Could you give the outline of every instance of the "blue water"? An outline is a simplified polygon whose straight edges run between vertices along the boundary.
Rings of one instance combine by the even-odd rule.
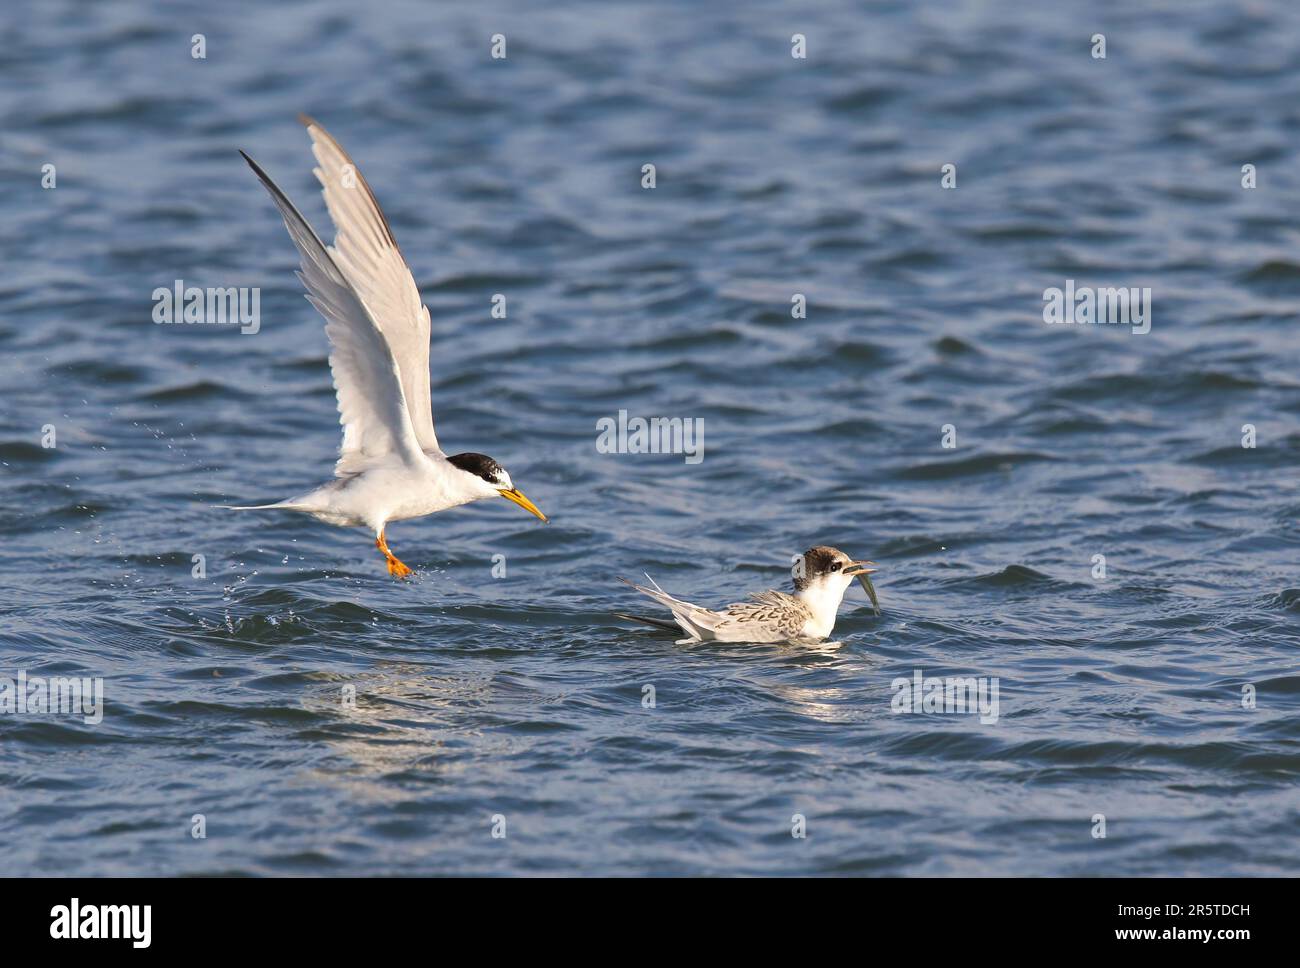
[[[0,25],[0,675],[103,677],[106,709],[98,726],[67,715],[0,714],[0,874],[1294,874],[1300,871],[1300,426],[1300,110],[1300,8],[1292,3],[661,3],[312,3],[32,4]],[[323,327],[292,276],[297,258],[269,200],[235,151],[247,149],[326,233],[300,110],[316,115],[352,152],[378,195],[433,313],[433,410],[444,447],[495,456],[553,521],[548,524],[498,500],[390,527],[390,543],[420,578],[393,583],[366,535],[286,514],[240,515],[211,506],[281,499],[330,478],[339,437]],[[644,605],[615,578],[647,571],[670,590],[713,606],[788,583],[790,555],[820,542],[878,561],[879,619],[853,588],[827,647],[680,646],[611,616]],[[261,331],[153,323],[152,290],[185,284],[261,287]],[[1152,331],[1043,323],[1043,291],[1079,284],[1152,288]],[[704,459],[597,452],[597,421],[619,412],[704,420]],[[892,681],[914,675],[997,677],[1001,715],[894,714]],[[507,35],[507,59],[489,58],[492,34]],[[808,36],[807,59],[790,57],[792,33]],[[791,318],[792,294],[808,296],[807,319]],[[507,295],[508,318],[491,318],[492,294]],[[1107,58],[1088,54],[1096,32],[1107,34]]]

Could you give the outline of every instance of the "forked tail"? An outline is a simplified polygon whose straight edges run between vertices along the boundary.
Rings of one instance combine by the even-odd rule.
[[[652,587],[639,585],[620,577],[621,581],[643,594],[668,608],[672,611],[675,622],[671,623],[637,616],[626,615],[622,617],[656,626],[670,629],[676,626],[689,637],[678,642],[697,641],[714,638],[709,618],[714,614],[694,604],[677,599],[667,593],[651,578],[647,575],[647,579]]]

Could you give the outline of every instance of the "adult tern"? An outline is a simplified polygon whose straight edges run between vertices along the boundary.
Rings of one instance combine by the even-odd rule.
[[[547,518],[515,485],[499,462],[480,453],[444,454],[435,435],[430,403],[430,317],[388,223],[362,173],[336,140],[314,119],[299,116],[310,135],[326,206],[336,230],[333,246],[326,246],[286,195],[246,153],[240,152],[272,197],[299,252],[303,271],[298,273],[310,301],[324,317],[343,436],[333,480],[303,494],[272,504],[234,509],[297,511],[336,526],[366,526],[374,531],[376,548],[385,556],[390,575],[403,579],[413,572],[390,551],[384,532],[388,522],[416,518],[485,498],[504,497],[546,522]]]

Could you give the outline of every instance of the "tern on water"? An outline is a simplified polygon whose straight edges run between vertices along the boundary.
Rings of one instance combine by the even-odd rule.
[[[435,435],[430,405],[430,315],[373,193],[353,161],[329,133],[314,120],[300,116],[310,135],[326,206],[336,230],[333,246],[326,246],[288,198],[247,154],[240,152],[271,195],[300,254],[306,297],[324,317],[343,436],[334,480],[301,495],[274,504],[235,508],[239,510],[281,509],[302,512],[335,526],[365,526],[374,530],[376,547],[384,554],[390,574],[401,579],[412,571],[391,552],[384,537],[387,522],[420,517],[488,497],[504,497],[545,521],[546,517],[514,484],[500,463],[477,452],[445,456]]]
[[[680,627],[688,637],[677,641],[679,645],[708,641],[759,643],[821,641],[831,634],[844,593],[856,577],[861,582],[871,601],[876,615],[880,614],[877,597],[869,576],[875,569],[871,561],[856,561],[840,550],[827,546],[818,546],[805,551],[793,569],[795,594],[771,590],[751,595],[751,601],[733,604],[717,612],[678,599],[665,592],[647,575],[652,588],[625,582],[672,611],[674,622],[642,616],[623,614],[617,616],[676,632]]]

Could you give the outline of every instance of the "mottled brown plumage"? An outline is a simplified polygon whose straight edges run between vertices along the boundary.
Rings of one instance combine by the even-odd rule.
[[[731,604],[719,614],[726,617],[715,626],[715,632],[727,629],[742,628],[748,625],[761,625],[775,629],[789,639],[800,635],[805,624],[812,616],[812,612],[803,602],[791,595],[779,591],[769,590],[751,596],[752,601]]]
[[[874,592],[865,576],[874,569],[863,567],[872,563],[852,560],[848,555],[830,546],[817,546],[804,553],[797,561],[793,571],[795,595],[770,589],[753,595],[749,601],[734,603],[719,611],[711,610],[677,599],[665,592],[650,578],[651,588],[625,582],[671,610],[676,623],[688,636],[681,644],[711,640],[741,642],[819,641],[830,635],[844,592],[856,577],[862,577],[874,604]],[[664,628],[669,623],[637,616],[622,616]]]

